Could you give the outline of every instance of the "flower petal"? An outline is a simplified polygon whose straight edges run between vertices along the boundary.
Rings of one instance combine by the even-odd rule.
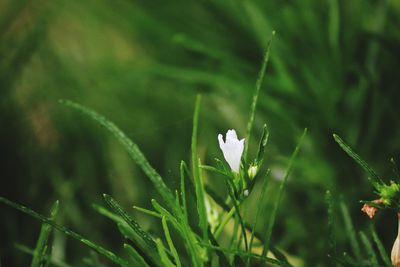
[[[219,134],[218,137],[219,145],[222,151],[223,149],[223,148],[225,144],[224,140],[223,142],[223,138],[222,134]]]
[[[234,129],[230,129],[232,130],[228,130],[226,134],[226,140],[230,139],[237,140],[238,140],[236,132]]]
[[[244,149],[244,143],[245,139],[238,140],[237,136],[236,131],[232,129],[233,130],[229,130],[226,134],[225,143],[223,142],[223,138],[221,134],[218,135],[219,144],[222,151],[225,159],[233,171],[238,173],[240,168],[241,157]]]

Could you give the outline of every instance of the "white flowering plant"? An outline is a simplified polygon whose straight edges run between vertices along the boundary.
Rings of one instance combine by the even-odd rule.
[[[57,223],[56,218],[59,205],[56,201],[49,217],[38,213],[26,207],[0,196],[0,201],[40,220],[43,224],[35,249],[23,251],[33,251],[32,267],[38,267],[51,262],[48,252],[50,234],[54,228],[77,240],[99,254],[106,258],[115,265],[124,267],[139,266],[174,267],[191,266],[195,267],[212,266],[230,267],[237,266],[251,266],[261,264],[280,266],[292,266],[289,258],[272,244],[271,238],[277,212],[284,188],[305,133],[305,131],[290,159],[286,174],[278,189],[272,210],[267,215],[261,217],[263,205],[258,205],[256,209],[256,219],[252,224],[242,217],[241,207],[251,193],[258,176],[264,180],[260,196],[262,202],[266,190],[268,170],[261,175],[261,167],[269,134],[266,126],[263,127],[260,144],[255,159],[248,163],[247,158],[255,114],[257,100],[269,57],[269,44],[268,46],[255,89],[245,138],[239,139],[235,130],[229,130],[225,137],[218,135],[217,139],[226,163],[219,159],[216,167],[201,165],[197,150],[197,137],[201,98],[197,96],[194,110],[191,149],[191,168],[183,160],[180,165],[180,189],[173,190],[166,184],[163,178],[152,166],[135,143],[130,139],[113,123],[93,110],[71,101],[65,100],[61,101],[64,105],[79,111],[97,122],[111,133],[124,147],[130,156],[146,175],[160,196],[162,201],[151,199],[152,209],[134,208],[160,221],[164,235],[156,235],[145,230],[132,216],[129,211],[108,194],[102,195],[107,206],[93,205],[96,211],[114,222],[124,239],[122,252],[108,249]],[[228,199],[221,198],[221,192],[216,192],[208,186],[203,172],[211,170],[211,175],[223,176],[228,194]],[[267,231],[262,234],[256,231],[258,220],[267,219]],[[233,224],[233,230],[228,230],[227,226]]]
[[[260,142],[256,158],[251,163],[247,163],[246,158],[243,154],[246,140],[244,138],[239,140],[236,132],[234,129],[228,130],[224,141],[222,133],[218,135],[219,146],[223,154],[223,156],[228,166],[221,160],[217,158],[215,159],[216,163],[216,167],[204,165],[201,167],[204,169],[219,174],[226,179],[227,188],[236,199],[241,200],[249,195],[255,183],[262,165],[266,145],[268,141],[269,133],[266,125],[264,125]]]

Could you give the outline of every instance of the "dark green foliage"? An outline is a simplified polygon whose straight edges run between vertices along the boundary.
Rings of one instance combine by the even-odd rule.
[[[49,236],[51,232],[52,228],[52,226],[48,224],[44,223],[42,226],[36,246],[36,247],[33,253],[33,259],[32,257],[31,267],[38,267],[45,266],[45,260],[48,248],[49,248],[48,241],[49,243]],[[50,213],[49,219],[51,220],[55,220],[59,207],[59,203],[60,202],[56,201],[51,208]]]
[[[0,202],[8,205],[22,212],[27,214],[44,223],[50,225],[56,229],[73,238],[84,244],[100,254],[106,257],[113,262],[122,266],[127,266],[127,262],[123,259],[119,257],[112,252],[93,242],[87,239],[75,232],[70,230],[63,226],[56,223],[51,219],[47,218],[44,216],[26,207],[14,202],[8,200],[0,196]]]
[[[372,184],[377,190],[381,184],[383,184],[382,180],[370,166],[358,155],[337,135],[333,133],[333,136],[335,140],[345,152],[357,162],[368,174]]]
[[[47,209],[56,198],[62,203],[56,222],[90,237],[121,255],[128,254],[121,244],[132,241],[121,239],[134,233],[120,216],[110,211],[119,221],[118,229],[92,209],[92,203],[103,203],[102,192],[111,194],[130,216],[155,237],[159,237],[168,251],[160,218],[129,210],[133,204],[152,210],[149,199],[160,197],[158,202],[177,218],[175,191],[187,191],[180,204],[190,226],[202,240],[207,232],[199,228],[193,176],[187,174],[182,188],[178,166],[181,161],[190,162],[191,123],[194,99],[199,92],[203,95],[201,122],[198,129],[196,164],[199,157],[201,165],[216,166],[214,157],[222,158],[216,138],[217,134],[233,128],[244,138],[249,124],[253,140],[248,143],[248,165],[256,157],[264,123],[268,122],[270,137],[262,167],[253,181],[249,181],[253,194],[240,205],[243,222],[249,234],[258,208],[262,210],[255,232],[265,234],[269,226],[267,212],[273,209],[285,167],[304,126],[309,129],[301,154],[294,162],[294,170],[286,185],[276,218],[271,241],[291,262],[305,266],[325,266],[332,243],[328,227],[328,213],[323,194],[330,189],[335,206],[339,206],[338,195],[343,195],[362,251],[364,245],[357,232],[362,231],[371,243],[375,252],[390,251],[396,227],[393,212],[378,213],[374,221],[382,246],[371,241],[368,218],[361,214],[358,199],[376,199],[364,172],[332,141],[331,134],[336,131],[390,186],[390,181],[398,182],[398,174],[392,173],[387,163],[391,156],[398,162],[400,145],[399,105],[400,7],[397,0],[253,1],[186,1],[136,0],[96,1],[0,0],[0,137],[2,180],[0,195],[47,214]],[[13,248],[15,241],[34,248],[41,224],[11,209],[0,207],[0,260],[2,266],[29,266],[32,257]],[[132,163],[127,152],[115,139],[84,118],[58,104],[57,99],[70,99],[103,114],[122,129],[140,148],[147,161],[163,180],[149,179],[141,165]],[[106,261],[101,255],[98,260],[75,242],[56,232],[49,240],[55,247],[55,260],[79,266],[84,258],[93,263]],[[337,208],[332,236],[336,237],[336,257],[346,262],[357,261],[349,246],[349,237]],[[227,197],[224,176],[201,169],[206,195],[210,187],[224,206]],[[191,261],[183,241],[173,226],[167,221],[174,243],[190,267]],[[272,43],[265,80],[256,78],[265,72],[259,68],[265,60],[271,34],[275,29],[276,33]],[[258,202],[263,176],[271,168],[265,202]],[[227,245],[230,227],[226,228],[215,246]],[[253,101],[256,80],[259,89],[258,103]],[[260,238],[256,234],[254,248],[259,250]],[[161,197],[159,192],[164,185],[170,189]],[[253,122],[247,117],[254,105]]]
[[[197,200],[196,204],[198,212],[199,220],[199,227],[201,228],[203,237],[203,242],[206,242],[208,239],[208,235],[207,216],[204,201],[205,196],[204,191],[204,186],[199,166],[200,164],[197,151],[197,136],[199,120],[200,105],[201,97],[199,94],[196,99],[196,100],[193,118],[192,141],[191,143],[192,165],[194,181],[195,185],[196,199]]]
[[[164,199],[170,207],[174,207],[174,198],[172,193],[167,187],[161,177],[149,163],[145,157],[139,149],[136,144],[131,141],[117,126],[102,116],[98,114],[94,111],[80,105],[67,100],[62,100],[59,102],[76,109],[87,115],[98,122],[107,129],[121,142],[132,158],[142,169],[146,174],[151,181],[158,192]]]
[[[133,231],[135,231],[138,236],[151,248],[155,248],[155,242],[151,236],[143,230],[141,228],[138,223],[129,216],[122,208],[111,196],[104,194],[103,196],[108,205],[113,209],[115,213],[122,217],[125,222],[129,225]]]
[[[283,192],[284,189],[288,179],[292,171],[292,167],[300,148],[306,135],[308,129],[304,129],[304,131],[295,149],[290,158],[290,160],[287,168],[282,182],[280,185],[279,190],[277,194],[276,200],[274,201],[274,205],[269,218],[268,222],[268,226],[264,241],[263,254],[263,256],[265,256],[267,251],[270,249],[270,243],[273,226],[274,226],[277,212],[280,204]]]

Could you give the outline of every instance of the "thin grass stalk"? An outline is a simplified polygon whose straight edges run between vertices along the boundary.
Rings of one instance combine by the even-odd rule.
[[[127,266],[127,261],[121,258],[112,252],[93,242],[85,238],[81,235],[63,226],[58,224],[52,220],[24,206],[20,204],[11,201],[0,196],[0,202],[1,202],[31,216],[36,219],[42,222],[50,225],[56,229],[73,238],[84,244],[92,249],[120,266]]]
[[[207,215],[204,200],[205,195],[204,194],[204,187],[200,172],[200,166],[197,151],[197,137],[199,116],[201,97],[201,95],[197,95],[196,100],[193,118],[193,125],[191,145],[193,175],[195,184],[195,188],[197,203],[197,207],[199,218],[199,226],[202,231],[203,242],[207,242],[208,238],[208,226]]]
[[[262,254],[264,257],[269,249],[269,248],[272,231],[275,222],[276,216],[278,209],[283,193],[283,191],[286,185],[288,178],[291,173],[292,167],[295,159],[299,151],[307,132],[307,128],[305,128],[295,149],[291,156],[283,181],[282,181],[278,190],[278,194],[274,205],[269,219],[268,226],[264,241],[264,246]]]
[[[253,96],[250,110],[250,114],[247,126],[246,133],[246,139],[244,151],[243,156],[246,161],[248,152],[249,142],[251,135],[252,129],[254,122],[256,108],[260,91],[261,86],[264,79],[265,74],[267,66],[269,61],[270,49],[272,41],[272,39],[268,42],[267,46],[263,59],[262,65],[258,75]],[[273,37],[275,33],[276,32],[273,32]]]

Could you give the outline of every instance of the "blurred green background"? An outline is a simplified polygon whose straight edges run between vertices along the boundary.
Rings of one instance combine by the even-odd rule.
[[[212,165],[214,157],[223,158],[217,143],[217,134],[232,128],[236,129],[240,137],[244,136],[254,86],[267,43],[275,29],[270,62],[261,92],[256,115],[254,139],[250,140],[250,154],[255,154],[263,123],[268,123],[271,133],[265,166],[272,169],[271,196],[278,185],[288,158],[305,126],[309,132],[284,195],[273,236],[274,243],[283,250],[300,259],[308,266],[327,266],[327,220],[324,196],[327,189],[332,190],[335,200],[342,198],[349,208],[357,230],[367,229],[370,220],[360,212],[359,199],[373,199],[374,195],[365,175],[353,160],[346,156],[333,140],[332,133],[338,133],[388,181],[392,176],[389,157],[400,160],[400,74],[400,2],[396,0],[302,0],[225,0],[221,1],[99,0],[73,1],[51,0],[0,0],[0,156],[1,176],[0,195],[21,203],[45,214],[54,200],[60,199],[59,222],[110,248],[119,251],[121,239],[114,225],[91,209],[92,203],[102,203],[101,193],[110,193],[128,208],[134,205],[150,207],[150,198],[157,197],[152,187],[121,146],[103,129],[82,115],[59,104],[58,99],[70,99],[100,112],[123,129],[139,146],[150,161],[173,189],[178,187],[178,167],[181,159],[189,161],[191,126],[194,98],[197,93],[203,93],[199,138],[200,151],[204,162]],[[15,241],[34,248],[40,223],[1,204],[0,209],[0,257],[2,266],[27,266],[31,258],[14,247]],[[82,257],[89,255],[88,249],[61,234],[55,233],[53,254],[71,264],[82,266]],[[396,233],[396,215],[386,212],[375,217],[377,231],[389,252]],[[338,213],[336,232],[338,252],[346,251],[349,245]],[[159,231],[159,221],[131,211],[144,228]],[[250,201],[246,218],[251,221],[253,217]],[[208,176],[208,183],[218,187],[218,182]],[[258,231],[263,232],[265,224],[259,223]],[[267,213],[271,202],[263,203]]]

